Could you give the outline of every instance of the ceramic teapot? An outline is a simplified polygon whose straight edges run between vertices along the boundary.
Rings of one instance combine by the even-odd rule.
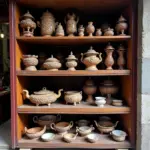
[[[78,32],[77,31],[77,24],[79,20],[79,16],[78,18],[74,13],[72,14],[68,13],[67,16],[66,16],[64,21],[66,25],[66,31],[69,37],[70,36],[74,36],[74,33]]]
[[[101,58],[102,53],[99,53],[94,50],[92,46],[91,46],[89,50],[85,53],[83,53],[85,54],[81,53],[81,62],[85,64],[86,66],[86,70],[93,71],[98,70],[96,66],[97,65],[102,61],[102,56]],[[99,57],[96,56],[99,55]]]
[[[40,18],[41,20],[41,22],[37,21],[38,28],[39,26],[41,29],[41,35],[44,36],[50,36],[54,33],[52,32],[55,32],[55,28],[57,24],[56,22],[55,24],[55,19],[52,13],[50,13],[47,9],[47,11],[43,13],[42,17]]]
[[[27,90],[23,90],[23,94],[24,98],[30,99],[29,100],[33,103],[37,105],[35,106],[39,106],[41,104],[47,104],[48,106],[52,105],[50,104],[54,102],[61,96],[61,91],[63,91],[63,89],[60,89],[58,92],[58,94],[56,94],[52,91],[47,90],[45,87],[43,89],[37,92],[32,93],[34,94],[29,95],[29,91]]]

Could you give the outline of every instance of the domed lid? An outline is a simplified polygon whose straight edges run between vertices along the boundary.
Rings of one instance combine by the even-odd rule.
[[[41,18],[43,18],[48,17],[53,19],[54,20],[55,19],[52,13],[50,13],[47,9],[45,13],[44,11]]]
[[[114,85],[114,82],[111,80],[106,80],[101,84],[106,85]]]
[[[114,48],[109,42],[105,49],[106,50],[114,50]]]
[[[125,48],[121,43],[119,47],[118,46],[118,51],[125,51]]]
[[[93,79],[92,81],[90,78],[85,82],[85,85],[92,86],[94,85]]]
[[[46,87],[43,87],[43,89],[39,91],[35,92],[34,93],[34,94],[39,95],[44,95],[54,93],[54,92],[46,89]]]
[[[121,22],[126,22],[126,19],[121,15],[119,19],[118,18],[118,23]]]
[[[76,60],[78,59],[74,56],[72,51],[71,50],[70,55],[65,59],[70,60]]]
[[[34,20],[34,18],[30,13],[28,10],[27,13],[26,13],[20,18],[22,19],[26,18],[30,18]]]
[[[51,55],[51,57],[46,60],[45,62],[59,62],[59,60],[53,57],[53,55]]]
[[[91,46],[89,50],[85,53],[83,54],[85,55],[92,54],[96,54],[94,55],[99,54],[99,53],[94,50],[92,46]]]
[[[110,28],[106,28],[104,31],[106,32],[107,31],[114,31],[114,29],[109,27]]]

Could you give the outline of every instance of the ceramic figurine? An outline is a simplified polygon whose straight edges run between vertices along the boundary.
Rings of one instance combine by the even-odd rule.
[[[51,55],[51,58],[49,58],[45,61],[43,65],[45,69],[49,70],[50,71],[58,71],[58,69],[62,66],[59,60],[53,57],[53,55]]]
[[[78,29],[78,33],[80,37],[83,37],[84,35],[85,27],[84,29],[83,25],[80,25]]]
[[[47,9],[47,11],[43,13],[42,17],[40,18],[41,20],[41,22],[38,21],[37,24],[39,28],[40,26],[41,30],[41,35],[44,36],[50,36],[55,32],[55,28],[57,24],[56,22],[55,24],[55,19],[53,15],[54,14],[51,14]]]
[[[97,29],[96,30],[96,36],[101,36],[102,34],[102,32],[100,28],[99,28]]]
[[[37,70],[35,66],[39,65],[38,64],[38,58],[37,60],[38,56],[34,55],[23,55],[23,58],[22,59],[25,66],[26,66],[25,70],[30,71],[36,71]]]
[[[93,71],[98,70],[96,66],[97,65],[102,61],[102,56],[101,58],[102,53],[99,53],[94,50],[92,46],[91,46],[89,50],[85,53],[83,53],[85,54],[81,53],[81,62],[85,64],[86,66],[86,70]],[[99,57],[96,56],[99,55]]]
[[[124,69],[125,61],[124,54],[125,50],[124,46],[120,45],[117,51],[119,55],[117,62],[118,65],[120,70]]]
[[[70,55],[65,59],[67,60],[66,65],[68,68],[68,70],[73,71],[77,70],[75,68],[77,65],[77,59],[73,54],[71,51]]]
[[[93,22],[88,22],[88,26],[86,28],[86,32],[87,32],[89,36],[93,36],[94,31],[95,33],[95,28],[93,24]]]
[[[127,22],[126,24],[126,19],[121,15],[117,23],[116,27],[116,31],[119,36],[119,34],[122,35],[126,35],[125,32],[127,30],[128,26]]]
[[[116,84],[111,80],[106,80],[99,86],[99,90],[102,96],[103,95],[107,95],[106,102],[107,104],[111,104],[112,102],[111,94],[112,95],[117,93],[119,89],[117,85],[116,87]]]
[[[104,36],[113,36],[114,34],[114,29],[110,28],[106,29],[104,31]]]
[[[72,14],[68,13],[67,16],[66,16],[64,21],[66,25],[66,31],[69,37],[70,36],[74,36],[74,35],[77,31],[77,24],[79,20],[79,16],[78,18],[73,12]]]
[[[64,36],[64,30],[62,25],[61,24],[60,22],[57,26],[56,31],[56,36]]]
[[[105,51],[107,55],[105,61],[105,65],[108,67],[105,69],[110,70],[114,69],[112,67],[114,63],[114,60],[112,55],[114,50],[114,48],[109,44],[111,43],[109,43],[105,50]]]
[[[93,94],[95,94],[97,89],[94,83],[91,79],[88,79],[85,83],[84,87],[83,88],[84,93],[87,95],[86,103],[87,102],[91,104],[94,103]]]
[[[57,94],[52,91],[50,91],[45,88],[43,88],[43,89],[37,92],[32,93],[34,94],[29,95],[29,91],[27,90],[23,90],[23,96],[25,99],[29,99],[34,105],[35,103],[37,107],[38,106],[41,104],[47,104],[48,106],[52,105],[50,104],[54,102],[61,96],[61,91],[63,91],[61,88],[58,92],[58,94]]]
[[[23,32],[22,31],[23,36],[30,37],[32,37],[34,35],[34,31],[36,28],[36,23],[34,22],[34,18],[29,12],[28,10],[27,13],[26,13],[21,17],[20,26],[22,28]]]

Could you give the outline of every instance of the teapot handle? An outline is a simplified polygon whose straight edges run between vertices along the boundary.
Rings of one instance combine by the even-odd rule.
[[[102,60],[102,53],[99,53],[99,56],[101,62]]]
[[[55,124],[53,123],[51,123],[50,126],[51,129],[55,131],[56,131],[55,126]]]
[[[41,26],[40,21],[37,21],[37,25],[40,29]]]
[[[38,117],[36,116],[33,117],[33,122],[36,123],[38,123]]]
[[[81,53],[81,61],[83,64],[83,55],[85,54]]]

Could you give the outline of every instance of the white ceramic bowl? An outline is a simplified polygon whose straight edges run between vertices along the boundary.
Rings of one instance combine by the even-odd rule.
[[[127,135],[127,133],[121,130],[114,130],[111,132],[112,138],[116,141],[120,142],[124,141]]]
[[[96,104],[100,107],[104,107],[104,106],[106,103],[106,98],[104,97],[95,97],[96,101],[95,99],[95,104]]]
[[[50,141],[54,139],[55,135],[54,133],[46,133],[42,135],[41,138],[42,140],[46,142]]]
[[[94,143],[99,140],[99,135],[94,133],[90,133],[92,134],[88,134],[86,137],[89,142]]]

